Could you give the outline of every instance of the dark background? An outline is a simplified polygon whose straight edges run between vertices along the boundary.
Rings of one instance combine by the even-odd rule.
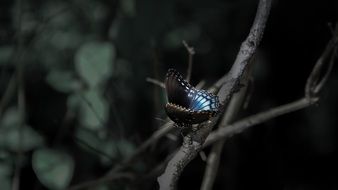
[[[181,42],[185,40],[196,49],[192,74],[192,84],[196,85],[199,81],[204,80],[210,85],[227,72],[235,58],[241,42],[246,38],[254,17],[258,1],[212,0],[207,1],[197,0],[174,1],[170,0],[153,0],[141,1],[131,0],[111,1],[107,0],[33,1],[22,1],[22,7],[18,6],[18,2],[2,0],[0,10],[0,94],[2,98],[10,81],[17,70],[16,64],[20,63],[24,65],[24,79],[26,107],[26,116],[25,123],[43,139],[43,143],[24,152],[21,176],[21,189],[47,189],[32,166],[34,152],[43,147],[64,152],[70,155],[75,164],[75,169],[70,185],[76,184],[99,177],[126,158],[144,141],[164,123],[165,114],[163,108],[166,102],[164,90],[145,81],[147,76],[163,81],[167,68],[175,68],[185,75],[188,59],[187,52]],[[228,140],[225,145],[214,189],[281,189],[285,190],[318,189],[338,189],[337,139],[338,79],[337,65],[333,71],[324,89],[318,104],[309,108],[282,116],[252,128]],[[304,94],[304,88],[307,77],[331,36],[328,24],[337,22],[338,0],[312,1],[274,0],[271,12],[263,38],[255,58],[254,77],[254,86],[248,108],[240,116],[247,116],[301,98]],[[92,88],[87,84],[91,79],[82,76],[76,65],[76,57],[82,47],[91,42],[108,44],[115,49],[110,69],[112,70],[99,86],[95,87],[102,96],[107,110],[104,115],[99,127],[89,128],[80,110],[73,110],[67,103],[72,95],[81,93]],[[127,170],[138,176],[143,176],[163,160],[179,145],[181,137],[178,131],[174,131],[178,138],[177,143],[165,137],[139,157],[137,162]],[[179,182],[179,189],[198,189],[202,180],[205,164],[198,156],[185,169]],[[156,175],[139,181],[118,180],[100,188],[123,189],[157,189]],[[93,143],[103,151],[109,151],[109,146],[117,152],[108,154],[113,158],[107,162],[102,161],[102,155],[83,146],[77,135],[80,129],[96,140],[85,140],[85,144]],[[15,168],[15,162],[7,161],[16,159],[17,153],[4,144],[0,144],[1,153],[9,156],[0,158],[0,168]],[[57,80],[46,80],[54,70],[61,70],[72,74],[71,80],[62,83],[68,90],[61,90],[56,87],[63,77],[57,76]],[[18,107],[15,91],[3,111]],[[4,177],[0,175],[0,179],[10,183],[15,169]],[[74,81],[81,84],[75,88],[66,86]],[[21,50],[21,59],[16,59]],[[21,21],[16,20],[21,13]]]

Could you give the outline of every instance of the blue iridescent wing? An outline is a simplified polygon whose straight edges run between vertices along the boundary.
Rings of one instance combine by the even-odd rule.
[[[219,102],[218,97],[204,90],[199,90],[194,94],[193,94],[191,103],[189,107],[191,109],[195,111],[199,111],[203,110],[208,111],[218,111],[219,106]]]
[[[169,69],[166,77],[165,84],[168,99],[168,103],[166,105],[165,110],[168,116],[175,122],[179,124],[194,124],[201,123],[208,120],[212,117],[215,116],[218,111],[219,105],[218,97],[204,90],[197,90],[186,81],[183,78],[177,71],[173,69]]]

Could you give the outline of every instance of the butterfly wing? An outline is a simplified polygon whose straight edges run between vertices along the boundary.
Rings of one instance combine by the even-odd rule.
[[[197,90],[186,81],[183,78],[177,71],[173,69],[169,69],[166,77],[165,84],[168,99],[168,103],[166,105],[165,110],[168,116],[176,123],[184,125],[185,124],[194,124],[201,123],[208,120],[212,117],[216,115],[218,111],[219,105],[218,97],[204,90]]]
[[[219,102],[218,97],[204,90],[199,90],[193,95],[192,99],[189,109],[196,111],[202,111],[200,110],[211,111],[217,111],[219,107]]]
[[[204,122],[208,120],[215,115],[214,114],[212,111],[192,111],[174,104],[168,103],[167,102],[165,109],[166,112],[169,118],[173,120],[176,123],[180,125],[191,124],[196,124]]]
[[[169,69],[166,76],[165,85],[166,90],[167,94],[168,102],[187,108],[188,108],[191,103],[192,99],[190,98],[191,96],[195,91],[194,87],[192,87],[189,83],[185,81],[181,75],[175,70],[173,69]]]

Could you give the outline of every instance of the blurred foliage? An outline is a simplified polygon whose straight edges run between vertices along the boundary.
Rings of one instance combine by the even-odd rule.
[[[34,152],[32,158],[32,166],[38,178],[41,182],[43,184],[50,189],[56,190],[61,189],[65,189],[69,184],[73,174],[74,168],[74,162],[70,156],[66,154],[56,150],[44,149],[39,149]]]
[[[182,44],[183,39],[196,49],[192,79],[193,85],[203,80],[210,84],[227,71],[235,57],[241,42],[248,32],[255,13],[257,1],[209,0],[187,0],[183,1],[159,0],[138,1],[134,0],[75,0],[19,1],[2,0],[0,9],[0,190],[11,189],[12,181],[17,165],[18,156],[22,152],[20,189],[61,189],[102,176],[109,170],[127,159],[163,122],[165,115],[162,108],[166,100],[163,90],[145,82],[145,77],[152,77],[162,81],[168,68],[172,66],[183,73],[186,69],[188,56]],[[337,12],[333,2],[314,4],[302,2],[312,7],[299,19],[299,10],[306,11],[301,2],[288,12],[288,4],[283,1],[277,1],[261,47],[256,58],[259,66],[254,69],[257,82],[250,107],[245,115],[286,102],[302,95],[303,83],[330,34],[322,29],[334,16],[326,14]],[[337,112],[336,101],[330,105],[338,91],[331,89],[333,94],[327,95],[329,101],[321,109],[330,111],[324,111],[314,117],[312,112],[287,119],[266,125],[285,125],[283,129],[266,129],[233,139],[225,149],[228,161],[220,167],[230,166],[221,171],[222,179],[215,183],[223,189],[248,189],[241,182],[256,176],[260,180],[283,173],[278,167],[285,164],[275,151],[282,150],[303,160],[299,150],[304,142],[310,141],[309,155],[312,150],[321,155],[329,155],[337,150],[333,117]],[[156,175],[147,175],[180,143],[164,139],[139,156],[135,164],[129,166],[128,170],[141,180],[134,182],[119,180],[92,189],[156,189]],[[22,64],[24,69],[24,80],[19,82],[23,84],[25,92],[25,105],[20,105],[17,100],[17,89],[13,90],[9,99],[4,98],[17,74],[17,64]],[[262,160],[276,167],[275,175],[249,175],[262,169],[246,167],[250,161],[243,158],[256,160],[265,172]],[[193,164],[182,177],[183,181],[202,175],[204,164]],[[285,93],[284,84],[292,84],[292,92]],[[197,189],[193,184],[181,184],[182,188]],[[302,122],[311,127],[293,129]],[[278,25],[286,19],[288,23],[282,27]],[[18,108],[22,106],[26,108],[24,114]],[[313,13],[322,12],[321,18]],[[292,56],[301,58],[292,61]],[[337,79],[331,85],[337,85]],[[178,130],[174,134],[180,137]],[[273,145],[279,148],[268,148]],[[293,187],[289,184],[284,187]],[[256,142],[251,144],[248,140]]]
[[[24,126],[23,125],[21,129],[22,122],[22,118],[18,117],[21,114],[18,114],[18,110],[15,108],[9,108],[3,116],[3,118],[0,122],[0,144],[1,148],[6,149],[10,151],[17,152],[22,151],[26,152],[43,145],[43,137],[42,137],[35,131],[29,126]]]

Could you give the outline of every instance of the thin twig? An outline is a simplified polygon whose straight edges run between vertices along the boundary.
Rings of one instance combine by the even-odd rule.
[[[81,145],[82,145],[86,147],[91,151],[96,154],[100,156],[103,156],[109,160],[112,161],[114,160],[114,158],[105,152],[97,148],[92,146],[89,144],[84,140],[80,138],[75,136],[74,139],[74,141]]]
[[[334,30],[333,26],[331,22],[327,23],[329,29],[332,35],[334,35]]]
[[[259,44],[262,37],[265,26],[266,21],[268,17],[271,5],[271,0],[260,0],[258,7],[256,16],[253,25],[247,38],[243,43],[238,54],[235,62],[229,73],[224,81],[216,82],[215,89],[222,87],[218,94],[221,102],[226,105],[230,99],[232,95],[239,86],[240,81],[243,74]],[[207,124],[202,127],[198,131],[189,133],[185,139],[184,137],[184,142],[180,149],[175,155],[169,162],[164,173],[158,177],[158,181],[161,190],[168,190],[175,189],[178,180],[180,175],[184,168],[191,160],[195,158],[199,151],[200,151],[205,140],[212,128],[216,123],[216,118],[212,120]]]
[[[159,68],[161,64],[159,58],[159,54],[157,50],[156,45],[155,43],[152,43],[153,49],[152,54],[153,56],[152,67],[154,75],[154,79],[158,79],[162,77],[160,75],[159,73],[160,69]],[[162,85],[161,89],[155,88],[152,89],[153,93],[152,97],[153,103],[153,107],[154,113],[157,113],[161,111],[163,107],[161,106],[162,100],[161,95],[162,91],[161,91],[164,87],[164,85]]]
[[[316,94],[320,92],[322,88],[325,84],[333,68],[334,63],[336,55],[335,54],[334,52],[331,56],[327,70],[327,71],[318,84],[314,90],[314,94],[315,92]],[[337,47],[335,47],[333,51],[336,52],[337,52]]]
[[[250,101],[251,100],[254,89],[254,81],[253,77],[250,77],[248,83],[246,87],[247,88],[246,97],[243,103],[243,110],[246,110],[248,108]]]
[[[103,118],[101,117],[97,111],[96,109],[95,111],[94,105],[86,98],[88,97],[86,97],[82,94],[80,94],[81,99],[87,104],[90,109],[94,114],[101,125],[104,126],[105,123]]]
[[[210,134],[205,142],[203,146],[206,147],[210,145],[219,140],[227,138],[239,133],[240,133],[246,129],[253,126],[264,122],[273,118],[305,108],[315,103],[320,99],[316,98],[302,98],[300,99],[295,101],[275,108],[268,110],[267,111],[250,116],[232,124],[225,127],[220,128]]]
[[[166,88],[165,87],[164,83],[159,81],[159,80],[147,77],[146,80],[148,82],[158,86],[162,88]]]
[[[195,53],[195,52],[194,48],[188,45],[186,41],[183,40],[182,42],[185,47],[187,50],[189,57],[188,63],[187,74],[186,80],[189,82],[190,82],[192,70],[193,61],[193,57]]]
[[[139,146],[135,152],[122,163],[119,165],[115,167],[106,174],[106,176],[107,176],[111,175],[117,171],[120,171],[130,164],[133,161],[143,152],[151,145],[157,142],[160,138],[164,136],[174,128],[172,127],[173,123],[172,122],[168,122],[165,124],[158,130],[154,133],[153,133],[151,137],[149,138]]]
[[[127,167],[138,158],[139,155],[143,152],[151,145],[155,143],[161,138],[170,132],[173,128],[172,126],[173,124],[172,122],[168,121],[159,129],[152,134],[150,138],[149,138],[138,147],[135,152],[126,159],[121,163],[117,165],[113,168],[105,175],[96,179],[77,184],[69,188],[69,189],[74,190],[82,189],[94,186],[110,181],[119,179],[118,175],[115,175],[118,173],[123,170]],[[119,177],[123,177],[125,176],[121,176]]]
[[[21,58],[24,47],[23,41],[22,30],[22,16],[23,12],[22,7],[23,7],[22,2],[21,0],[17,0],[16,3],[16,12],[18,23],[16,30],[18,35],[17,36],[17,49],[18,55],[16,58],[16,66],[17,74],[16,76],[18,88],[17,95],[17,100],[19,116],[20,119],[18,140],[19,145],[18,147],[18,151],[16,155],[15,165],[15,169],[13,178],[12,183],[12,190],[19,190],[20,188],[20,179],[21,173],[22,161],[24,154],[22,149],[23,137],[23,129],[25,124],[26,114],[25,89],[24,82],[24,64]]]
[[[307,81],[306,87],[305,88],[305,92],[306,96],[308,96],[317,95],[327,80],[329,75],[330,74],[333,67],[334,62],[337,51],[338,37],[338,23],[333,31],[333,35],[331,39],[328,43],[320,57],[317,61]],[[327,70],[323,72],[324,66],[326,64],[328,65]],[[325,61],[330,58],[330,61]],[[324,73],[324,75],[320,74]]]
[[[121,118],[122,118],[120,112],[119,112],[116,104],[112,97],[109,96],[108,99],[110,103],[111,107],[111,111],[114,118],[118,127],[120,134],[121,137],[125,137],[126,133],[125,135],[125,127]]]

